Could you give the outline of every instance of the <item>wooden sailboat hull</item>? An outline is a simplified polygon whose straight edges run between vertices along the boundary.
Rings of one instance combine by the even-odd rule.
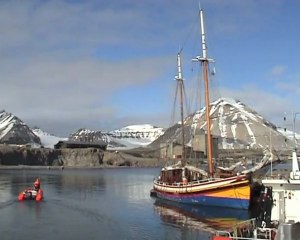
[[[233,177],[231,178],[214,180],[203,182],[194,182],[184,185],[180,183],[176,184],[168,185],[164,183],[158,181],[154,181],[154,189],[158,198],[170,200],[172,201],[190,204],[196,204],[210,206],[226,207],[244,209],[248,209],[250,204],[251,190],[249,180],[245,177]]]

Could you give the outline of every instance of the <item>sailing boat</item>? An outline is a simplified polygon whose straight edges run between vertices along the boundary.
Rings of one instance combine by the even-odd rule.
[[[203,76],[205,83],[206,120],[207,124],[207,132],[208,154],[207,154],[209,170],[208,174],[204,170],[187,164],[185,159],[184,144],[184,133],[182,139],[182,161],[174,165],[165,167],[161,169],[160,176],[154,180],[153,187],[151,194],[159,198],[182,203],[197,204],[202,205],[224,207],[229,207],[239,209],[249,209],[251,195],[250,178],[246,175],[242,175],[220,178],[216,178],[214,172],[214,163],[212,158],[213,154],[212,147],[211,124],[210,117],[210,103],[209,94],[208,71],[209,63],[213,61],[213,60],[207,57],[207,51],[204,26],[203,14],[203,10],[200,9],[201,40],[202,42],[202,56],[197,56],[195,60],[201,63],[203,68]],[[177,56],[178,73],[177,80],[183,82],[180,59],[180,55]],[[183,131],[184,122],[182,108],[181,106],[181,117],[182,133]]]

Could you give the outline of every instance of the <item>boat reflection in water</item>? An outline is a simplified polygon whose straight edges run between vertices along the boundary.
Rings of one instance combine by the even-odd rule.
[[[154,204],[154,208],[156,212],[160,215],[163,221],[169,224],[183,225],[184,224],[189,226],[192,228],[196,228],[213,233],[217,230],[225,230],[229,229],[238,224],[246,220],[250,219],[250,215],[248,210],[237,209],[231,208],[224,208],[194,205],[188,204],[182,204],[171,201],[160,199],[156,199]]]

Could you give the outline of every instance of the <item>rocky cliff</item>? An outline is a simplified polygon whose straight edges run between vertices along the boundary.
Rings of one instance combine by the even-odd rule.
[[[89,148],[81,149],[54,149],[40,148],[36,149],[32,148],[21,147],[5,145],[0,145],[0,165],[19,165],[42,166],[58,166],[81,167],[95,167],[100,166],[103,162],[104,153],[102,150]]]

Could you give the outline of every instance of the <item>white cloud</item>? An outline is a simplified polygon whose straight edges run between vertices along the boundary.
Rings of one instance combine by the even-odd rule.
[[[0,107],[16,115],[31,125],[37,125],[52,133],[61,132],[65,134],[76,128],[84,127],[101,128],[103,124],[109,129],[124,119],[117,115],[121,108],[125,107],[126,101],[118,106],[111,105],[109,101],[116,94],[120,93],[122,89],[132,86],[139,86],[146,89],[148,84],[157,79],[169,68],[170,59],[161,49],[167,42],[168,31],[162,31],[157,34],[156,27],[162,28],[161,22],[153,21],[152,15],[159,14],[147,10],[146,6],[130,1],[120,3],[116,1],[85,1],[72,3],[65,1],[27,1],[19,2],[0,2],[0,31],[2,32],[0,40]],[[138,119],[136,115],[131,119]]]
[[[125,100],[118,105],[110,103],[115,94],[120,94],[123,89],[139,86],[145,91],[151,91],[148,87],[155,81],[164,81],[164,78],[172,79],[176,71],[176,51],[189,34],[194,23],[199,24],[195,14],[199,2],[177,0],[137,1],[133,0],[115,1],[65,1],[57,0],[51,1],[29,0],[27,1],[0,1],[0,107],[16,115],[31,125],[37,125],[50,132],[66,134],[81,127],[93,128],[98,130],[118,128],[131,124],[150,123],[168,125],[170,117],[170,108],[160,108],[166,103],[161,103],[156,113],[141,116],[138,112],[125,116],[119,116],[120,109],[126,108]],[[283,1],[264,1],[263,8],[254,1],[224,0],[209,0],[201,4],[211,7],[209,24],[214,24],[213,29],[224,37],[229,33],[238,33],[254,30],[260,24],[267,24]],[[266,100],[262,104],[248,92],[244,95],[239,92],[234,93],[242,100],[261,106],[261,111],[268,110]],[[278,107],[284,105],[286,99],[269,93],[270,103],[277,103]],[[134,101],[145,101],[145,105],[153,99],[136,99],[132,93],[131,105],[134,106]],[[272,71],[278,76],[285,70],[279,66]],[[153,91],[153,98],[161,88]],[[261,91],[261,97],[265,99],[265,93]],[[169,95],[168,91],[160,95]]]
[[[280,77],[284,74],[286,70],[286,66],[280,65],[276,65],[278,66],[274,66],[271,70],[270,73],[271,77],[276,77],[274,78]]]
[[[210,5],[213,9],[211,12],[212,15],[209,24],[213,26],[214,33],[218,35],[222,35],[223,38],[231,37],[236,35],[245,34],[249,35],[254,33],[268,24],[273,21],[274,15],[278,14],[280,7],[284,4],[284,0],[266,0],[259,3],[255,0],[239,1],[241,0],[231,0],[227,1],[221,0],[211,0],[204,3],[204,6]]]
[[[116,117],[118,109],[113,109],[107,100],[117,91],[125,87],[141,85],[142,86],[162,74],[162,71],[169,65],[167,60],[160,58],[149,59],[133,60],[116,63],[87,59],[70,62],[60,62],[53,59],[44,62],[32,60],[15,71],[2,69],[1,78],[0,101],[8,111],[12,111],[20,117],[27,119],[42,118],[44,122],[48,118],[53,120],[57,119],[70,119],[68,121],[81,120],[83,124],[86,120],[98,119],[102,118],[104,121],[112,117]]]
[[[229,89],[223,88],[221,91],[223,97],[229,97],[237,99],[241,101],[257,112],[268,120],[279,126],[282,125],[282,120],[284,116],[285,111],[293,109],[294,107],[286,96],[277,94],[272,92],[267,89],[261,89],[254,85],[245,85],[238,89]]]

